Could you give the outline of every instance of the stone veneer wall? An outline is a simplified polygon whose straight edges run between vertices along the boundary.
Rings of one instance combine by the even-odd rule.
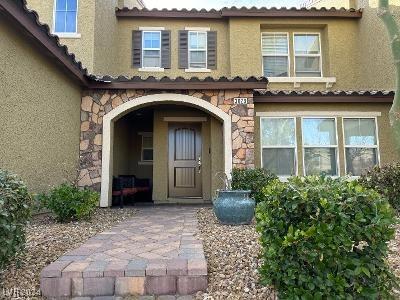
[[[79,165],[80,171],[78,183],[80,187],[90,187],[96,190],[100,190],[101,177],[102,151],[102,126],[103,116],[122,104],[129,101],[135,101],[135,98],[147,95],[163,93],[156,91],[134,90],[89,90],[84,92],[81,103],[81,123],[80,146],[80,161]],[[196,90],[194,91],[168,91],[168,93],[175,93],[184,94],[199,98],[207,101],[230,115],[232,119],[232,146],[233,168],[254,168],[254,111],[253,94],[251,90]],[[235,97],[244,97],[248,98],[248,105],[237,105],[233,103]]]

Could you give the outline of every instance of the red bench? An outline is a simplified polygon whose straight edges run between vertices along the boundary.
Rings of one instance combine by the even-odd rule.
[[[150,179],[139,179],[133,175],[121,175],[113,178],[113,188],[112,195],[113,199],[118,196],[119,200],[119,204],[122,209],[124,202],[124,197],[134,196],[138,193],[145,192],[151,192]]]

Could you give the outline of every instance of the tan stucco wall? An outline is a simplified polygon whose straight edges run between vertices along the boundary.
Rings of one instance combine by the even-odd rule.
[[[94,71],[94,44],[95,15],[97,4],[95,8],[95,1],[103,2],[103,0],[78,0],[78,15],[77,32],[82,36],[79,38],[61,38],[59,43],[66,45],[68,48],[70,53],[75,53],[77,60],[81,61],[90,73]],[[54,0],[27,0],[28,7],[38,12],[40,22],[48,24],[52,32],[54,28],[53,20]],[[95,26],[103,29],[101,22]],[[115,14],[114,9],[108,13]],[[115,3],[115,0],[110,0],[109,2]],[[99,35],[101,35],[100,31]]]
[[[385,28],[382,22],[377,15],[377,9],[375,8],[366,7],[363,12],[364,16],[360,21],[360,25],[358,30],[359,42],[360,69],[361,83],[359,87],[361,89],[387,89],[392,90],[395,86],[395,70],[391,50],[389,46],[390,42]],[[393,6],[391,9],[398,22],[400,20],[400,3],[398,3],[399,6]]]
[[[389,122],[388,114],[390,106],[386,104],[324,104],[320,103],[316,104],[312,103],[303,103],[295,104],[283,103],[279,104],[271,103],[257,103],[255,106],[256,113],[263,112],[288,112],[309,111],[330,112],[334,111],[343,112],[381,112],[381,116],[377,117],[380,160],[381,166],[395,161],[399,161],[400,157],[396,154],[395,147],[393,143],[392,134]],[[342,122],[342,117],[337,117],[338,151],[340,166],[340,175],[344,175],[344,168],[345,170]],[[256,166],[261,167],[261,156],[260,117],[256,117],[255,124],[255,160]],[[297,156],[297,161],[299,166],[298,171],[299,176],[303,174],[303,165],[301,131],[301,118],[298,116],[296,121],[297,127],[297,145],[298,149]]]
[[[275,31],[282,32],[321,32],[321,39],[324,77],[337,77],[337,82],[332,89],[353,89],[357,87],[359,58],[357,51],[353,51],[358,48],[357,32],[358,26],[358,20],[312,19],[268,19],[246,18],[235,18],[230,20],[229,25],[231,51],[230,49],[231,74],[237,74],[243,76],[262,76],[261,32]],[[295,89],[293,83],[289,84],[284,84],[270,83],[268,87],[273,90],[282,89],[291,90]],[[311,90],[326,90],[326,85],[321,84],[301,84],[300,89]],[[291,52],[293,52],[293,45],[291,41],[290,46]],[[292,58],[291,64],[292,68],[294,63]]]
[[[118,22],[115,13],[115,0],[96,0],[95,5],[95,21],[94,44],[94,60],[93,73],[97,75],[106,75],[110,73],[110,70],[114,70],[116,64],[113,58],[116,57],[117,47],[115,46],[118,34],[117,31],[117,26]]]
[[[357,0],[310,0],[306,1],[303,1],[307,3],[306,7],[308,8],[313,7],[318,8],[322,8],[324,7],[329,8],[333,7],[338,8],[347,8],[345,9],[353,8],[357,7]]]
[[[10,25],[0,18],[0,33],[1,39],[0,50],[0,167],[19,174],[33,193],[48,190],[50,186],[62,183],[67,176],[70,180],[75,179],[79,153],[80,115],[80,105],[81,91],[77,84],[73,82],[47,57],[41,54],[41,50],[35,47]]]
[[[168,76],[173,78],[178,76],[189,77],[195,76],[202,78],[209,76],[216,77],[225,76],[229,74],[229,49],[228,26],[224,21],[196,20],[169,19],[159,20],[161,19],[142,18],[132,19],[119,19],[118,24],[118,36],[117,43],[118,51],[116,59],[114,63],[116,68],[112,71],[113,75],[124,75],[133,76],[138,75],[146,77],[150,75],[158,77]],[[186,29],[184,27],[208,27],[213,31],[217,31],[217,41],[218,45],[217,52],[217,70],[213,70],[208,73],[187,73],[182,69],[178,69],[178,31]],[[171,69],[166,69],[165,72],[141,72],[136,68],[132,68],[132,30],[139,30],[139,27],[165,27],[165,30],[171,30]]]

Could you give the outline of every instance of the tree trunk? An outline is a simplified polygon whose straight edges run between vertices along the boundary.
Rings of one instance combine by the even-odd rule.
[[[393,104],[391,108],[389,113],[390,123],[392,127],[394,134],[396,146],[398,151],[400,151],[400,31],[396,21],[390,11],[389,4],[389,0],[379,0],[379,6],[378,15],[382,20],[386,28],[388,33],[394,61],[395,65],[396,73],[396,89]]]

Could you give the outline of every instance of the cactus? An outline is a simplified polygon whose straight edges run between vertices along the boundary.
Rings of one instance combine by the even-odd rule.
[[[397,23],[390,10],[389,4],[389,0],[379,0],[379,4],[378,15],[383,22],[385,26],[389,36],[390,44],[394,61],[396,73],[396,88],[395,95],[392,106],[389,113],[389,117],[391,126],[394,134],[397,151],[400,152],[400,31]]]

